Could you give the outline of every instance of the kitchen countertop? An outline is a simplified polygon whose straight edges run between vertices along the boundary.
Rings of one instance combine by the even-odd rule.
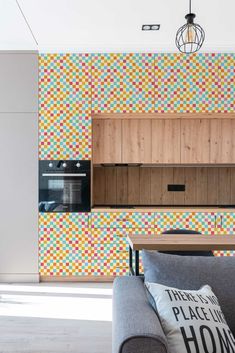
[[[131,212],[129,213],[138,212],[157,212],[161,213],[168,212],[175,212],[173,213],[182,212],[200,212],[204,213],[208,212],[219,213],[223,212],[230,213],[234,213],[235,211],[235,206],[234,208],[228,207],[208,207],[210,206],[202,207],[168,207],[170,206],[164,207],[165,206],[155,208],[150,206],[151,207],[133,207],[127,208],[99,207],[95,207],[91,209],[92,214],[93,213],[106,212]]]

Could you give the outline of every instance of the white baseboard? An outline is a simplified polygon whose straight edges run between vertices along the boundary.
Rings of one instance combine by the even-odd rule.
[[[6,274],[8,273],[1,274],[0,272],[0,283],[39,283],[39,274]]]

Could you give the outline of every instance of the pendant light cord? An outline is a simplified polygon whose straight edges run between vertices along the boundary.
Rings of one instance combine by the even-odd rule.
[[[37,46],[38,46],[38,43],[34,34],[31,27],[30,28],[29,22],[28,22],[26,17],[25,16],[23,11],[18,1],[19,0],[16,0],[17,5],[21,13],[28,28],[30,32],[32,37],[33,37],[33,39]]]
[[[189,13],[191,13],[191,0],[189,0]]]

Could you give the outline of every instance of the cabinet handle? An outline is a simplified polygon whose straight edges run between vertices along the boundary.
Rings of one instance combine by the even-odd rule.
[[[220,221],[221,224],[221,230],[223,227],[223,216],[221,214],[220,219],[221,223]]]
[[[122,234],[114,234],[114,236],[113,234],[114,238],[121,239],[122,238],[126,238],[126,236]]]
[[[121,219],[117,219],[117,222],[127,222],[131,219],[125,218]]]
[[[91,228],[91,217],[89,213],[88,216],[88,228]]]
[[[42,176],[45,177],[86,177],[86,173],[43,173]]]

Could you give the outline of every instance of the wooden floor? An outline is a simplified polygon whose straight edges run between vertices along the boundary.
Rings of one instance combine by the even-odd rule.
[[[0,284],[0,353],[111,353],[112,286],[110,283],[73,283],[67,284],[49,283],[37,284],[13,285]]]

